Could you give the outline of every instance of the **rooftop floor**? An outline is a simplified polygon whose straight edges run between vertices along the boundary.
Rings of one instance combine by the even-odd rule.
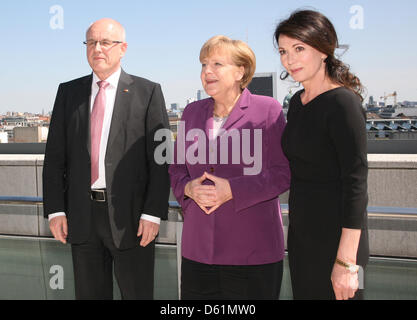
[[[0,299],[51,300],[63,300],[74,299],[73,273],[70,246],[65,246],[54,240],[49,239],[25,238],[20,237],[0,236]],[[379,299],[402,299],[413,300],[417,299],[417,260],[411,259],[390,259],[372,257],[365,273],[365,298],[370,300]],[[168,245],[157,245],[156,252],[155,277],[155,300],[178,300],[177,259],[176,246]],[[285,259],[283,280],[280,299],[286,300],[292,299],[290,278],[287,259]],[[115,283],[114,297],[119,300],[120,296]],[[62,279],[58,278],[62,275]]]

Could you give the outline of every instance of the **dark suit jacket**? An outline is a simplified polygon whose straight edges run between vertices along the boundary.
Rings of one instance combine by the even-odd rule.
[[[130,248],[138,244],[137,232],[140,216],[143,213],[166,219],[168,210],[169,181],[167,164],[159,166],[154,160],[154,151],[160,142],[154,142],[154,133],[159,129],[169,127],[165,104],[160,85],[138,77],[127,74],[122,70],[117,90],[105,158],[106,180],[110,224],[115,246],[121,249]],[[45,155],[43,174],[44,217],[57,212],[65,212],[68,220],[68,243],[84,243],[90,235],[91,213],[90,193],[91,189],[90,138],[89,120],[90,116],[90,101],[92,74],[60,85],[58,91],[52,115]]]

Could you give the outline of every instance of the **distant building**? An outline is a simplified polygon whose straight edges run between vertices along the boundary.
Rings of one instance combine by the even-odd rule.
[[[373,96],[371,96],[370,95],[368,104],[370,107],[374,106],[375,102]]]
[[[15,126],[11,125],[3,125],[2,129],[3,131],[3,132],[7,133],[8,137],[8,141],[9,143],[14,141],[14,130]]]
[[[395,108],[395,113],[397,116],[397,118],[399,114],[401,114],[407,117],[412,118],[417,118],[417,108],[409,107],[401,107],[399,108]]]
[[[8,143],[8,133],[6,132],[0,132],[0,143]]]
[[[190,98],[186,100],[186,105],[190,104],[191,103],[196,101],[196,99],[194,98]]]
[[[48,133],[48,128],[46,127],[42,127],[36,126],[38,127],[15,127],[13,130],[14,142],[17,143],[37,143],[46,142]]]
[[[203,100],[204,99],[209,98],[209,97],[204,90],[197,90],[197,101]]]
[[[277,77],[276,72],[272,72],[268,73],[255,73],[255,74],[251,82],[248,86],[248,88],[252,94],[262,95],[267,96],[273,97],[273,98],[277,99],[277,83],[276,79]]]
[[[367,112],[372,113],[376,113],[380,112],[381,107],[380,109],[380,107],[370,106],[368,104]]]
[[[2,120],[4,125],[9,126],[17,126],[26,127],[28,124],[28,122],[26,118],[24,117],[16,117],[12,116],[14,117],[6,117]]]
[[[177,133],[178,125],[179,120],[180,122],[181,117],[179,113],[169,112],[168,111],[168,115],[170,127],[171,133],[172,131],[175,135]]]
[[[380,110],[379,114],[381,118],[391,118],[393,117],[395,112],[396,112],[395,108],[391,106],[387,106],[385,107],[380,109]]]
[[[172,103],[171,106],[171,110],[174,111],[178,110],[179,108],[179,104],[177,103]]]
[[[417,102],[415,101],[406,101],[402,102],[402,105],[405,107],[415,107],[417,106]]]

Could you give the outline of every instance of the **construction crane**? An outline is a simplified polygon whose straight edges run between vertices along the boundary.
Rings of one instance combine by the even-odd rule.
[[[393,93],[386,95],[384,92],[384,96],[380,97],[380,99],[384,99],[384,104],[385,108],[387,106],[386,104],[387,100],[389,97],[393,97],[394,99],[394,103],[393,107],[396,107],[397,103],[397,93],[395,90]]]

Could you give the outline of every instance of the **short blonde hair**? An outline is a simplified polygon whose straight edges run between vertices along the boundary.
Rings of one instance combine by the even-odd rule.
[[[251,81],[256,69],[256,58],[254,53],[250,47],[244,42],[240,40],[233,40],[228,37],[222,35],[218,35],[209,39],[203,46],[200,51],[200,62],[201,62],[215,52],[216,50],[221,49],[225,50],[231,54],[231,57],[234,64],[239,67],[243,66],[245,71],[241,81],[241,88],[243,89],[247,87]]]

